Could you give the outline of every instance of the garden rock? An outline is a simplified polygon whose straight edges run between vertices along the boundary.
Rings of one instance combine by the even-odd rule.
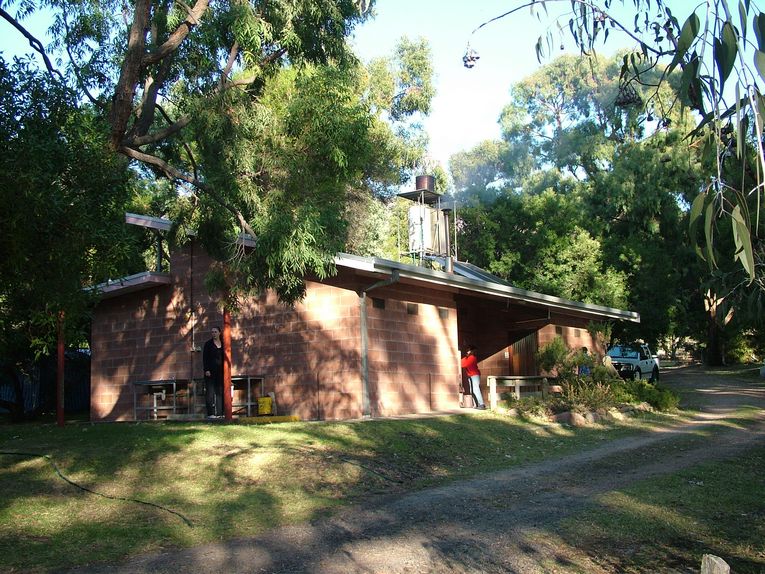
[[[556,422],[563,424],[567,424],[576,427],[581,427],[586,426],[587,420],[584,415],[577,412],[569,411],[565,411],[567,412],[560,413],[555,416]]]
[[[701,570],[701,574],[730,574],[730,567],[723,559],[717,556],[709,554],[704,554],[702,558]]]
[[[622,413],[621,411],[614,409],[610,409],[608,413],[609,418],[616,420],[624,420],[626,416],[626,413]]]

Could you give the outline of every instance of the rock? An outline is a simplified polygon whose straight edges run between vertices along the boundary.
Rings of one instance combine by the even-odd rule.
[[[587,421],[585,417],[581,414],[577,412],[571,412],[569,422],[570,425],[576,427],[582,427],[587,425]]]
[[[589,412],[585,414],[585,418],[588,423],[596,423],[601,420],[601,415],[600,415],[596,412]]]
[[[624,420],[625,418],[625,414],[620,411],[616,409],[612,409],[610,410],[609,411],[609,417],[615,420]]]
[[[553,420],[558,423],[563,424],[567,424],[576,427],[581,427],[586,426],[587,420],[584,415],[577,412],[568,411],[557,414],[553,416]]]
[[[701,570],[701,574],[730,574],[730,567],[722,558],[709,554],[704,554],[702,558]]]
[[[565,412],[557,413],[552,417],[555,422],[562,424],[569,424],[571,416],[571,412],[567,411]]]

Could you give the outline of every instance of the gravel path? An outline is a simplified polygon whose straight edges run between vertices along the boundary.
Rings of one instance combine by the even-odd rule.
[[[159,573],[182,572],[359,574],[364,573],[528,573],[555,572],[557,567],[594,574],[608,572],[566,542],[555,538],[546,527],[585,508],[597,495],[713,459],[727,458],[765,440],[765,410],[757,424],[744,430],[724,425],[725,414],[744,404],[765,409],[765,386],[751,379],[716,378],[700,369],[688,368],[665,373],[663,382],[681,391],[684,402],[701,411],[698,417],[669,428],[657,428],[647,435],[611,441],[598,448],[558,459],[402,496],[377,499],[369,506],[349,508],[330,518],[296,526],[272,530],[254,539],[244,539],[139,557],[118,565],[75,569],[72,573]],[[710,439],[699,437],[695,430],[716,425],[722,429]]]

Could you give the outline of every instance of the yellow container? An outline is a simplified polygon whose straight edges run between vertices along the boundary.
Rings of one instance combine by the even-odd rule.
[[[268,415],[272,414],[272,401],[271,397],[260,397],[257,399],[258,405],[258,415]]]

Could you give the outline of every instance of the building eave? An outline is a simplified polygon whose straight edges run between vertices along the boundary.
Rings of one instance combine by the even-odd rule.
[[[584,303],[522,289],[505,284],[465,277],[459,275],[379,258],[354,256],[350,254],[340,253],[335,258],[336,265],[347,268],[379,274],[389,275],[396,269],[402,279],[408,279],[460,290],[468,294],[472,293],[498,297],[517,303],[544,307],[553,312],[562,312],[596,320],[609,319],[640,322],[639,313],[609,307]]]
[[[131,213],[125,213],[125,222],[129,224],[161,231],[168,231],[172,229],[173,221],[168,219]],[[249,234],[243,233],[239,233],[237,237],[237,243],[242,246],[252,248],[256,246],[256,240]],[[192,230],[189,234],[192,237],[196,235]]]
[[[154,272],[148,271],[128,276],[115,280],[110,280],[95,286],[94,290],[100,293],[101,299],[106,299],[121,296],[130,293],[172,284],[172,276],[168,273]]]

